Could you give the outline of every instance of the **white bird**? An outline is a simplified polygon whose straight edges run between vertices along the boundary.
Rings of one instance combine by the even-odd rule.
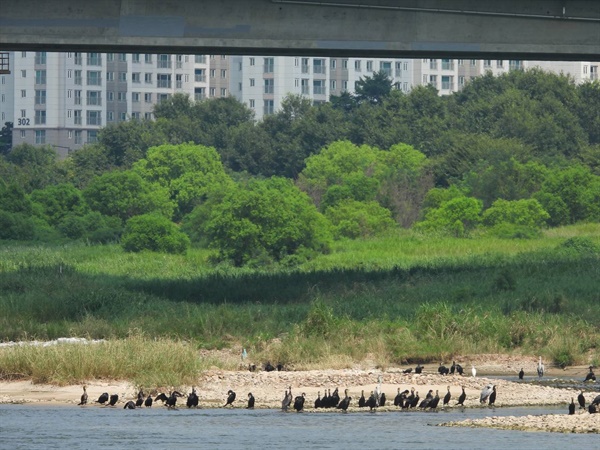
[[[382,391],[382,375],[379,375],[378,378],[378,385],[376,388],[374,393],[377,401],[377,405],[379,405],[380,398]]]
[[[491,394],[492,394],[493,390],[493,385],[489,384],[490,385],[485,386],[480,395],[480,403],[485,403],[488,399]]]
[[[544,373],[544,366],[542,362],[542,358],[543,357],[539,356],[539,360],[537,368],[538,377],[543,377]]]
[[[245,348],[243,348],[241,356],[242,361],[244,361],[247,357],[247,352]]]
[[[475,369],[474,365],[472,365],[472,376],[475,377],[476,377],[476,372],[477,374],[476,367]]]

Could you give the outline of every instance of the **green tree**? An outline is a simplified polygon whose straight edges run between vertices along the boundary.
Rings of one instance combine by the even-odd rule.
[[[125,251],[138,252],[145,250],[149,250],[157,252],[181,254],[186,252],[190,245],[189,238],[172,222],[163,216],[156,214],[143,214],[129,219],[126,224],[125,229],[121,238],[121,245]]]
[[[125,221],[134,216],[157,211],[166,217],[172,217],[174,206],[169,197],[169,193],[167,189],[155,184],[151,184],[143,180],[138,173],[131,171],[116,171],[106,173],[92,180],[83,192],[84,198],[92,210],[97,211],[104,215],[115,216]]]
[[[539,229],[545,225],[549,215],[538,201],[534,199],[526,199],[509,201],[502,199],[498,199],[493,203],[491,207],[484,211],[482,220],[484,225],[491,227],[500,224],[505,223],[524,226],[530,228]]]
[[[42,189],[49,185],[60,181],[60,177],[57,169],[57,155],[55,150],[50,146],[35,146],[28,144],[21,144],[14,147],[6,157],[7,161],[17,166],[22,172],[24,176],[22,188],[28,193],[35,189]]]
[[[438,208],[430,209],[426,215],[425,220],[415,224],[414,228],[419,231],[447,233],[459,237],[468,235],[481,221],[482,203],[480,200],[470,197],[463,196],[454,198],[441,204]]]
[[[26,195],[23,189],[17,184],[13,183],[6,185],[4,183],[0,183],[0,210],[12,213],[20,213],[26,216],[31,216],[33,209],[30,199]]]
[[[385,98],[390,94],[393,84],[393,80],[387,75],[385,71],[381,70],[382,71],[375,72],[372,77],[366,76],[361,78],[356,82],[355,91],[355,97],[359,103],[366,102],[377,104],[381,104]]]
[[[4,155],[8,154],[12,147],[13,122],[6,122],[0,131],[0,155]]]
[[[193,208],[202,202],[214,191],[222,190],[225,185],[232,182],[230,177],[226,175],[218,153],[212,148],[190,143],[177,145],[165,145],[149,148],[146,157],[135,164],[133,170],[150,183],[154,183],[168,190],[171,199],[178,206],[175,215],[176,220],[180,220],[183,216],[191,212]]]
[[[328,250],[331,237],[329,223],[316,209],[307,195],[296,188],[290,180],[274,177],[266,180],[250,180],[247,185],[228,193],[220,204],[213,208],[206,227],[211,247],[218,249],[222,258],[230,260],[237,266],[241,266],[256,258],[266,257],[276,261],[304,250],[324,252]]]
[[[165,143],[167,139],[160,128],[156,126],[154,122],[149,120],[129,120],[115,124],[111,124],[101,129],[98,135],[98,141],[100,145],[106,149],[106,154],[109,165],[126,168],[130,168],[134,162],[144,157],[148,148]]]
[[[81,216],[87,213],[89,209],[80,190],[76,188],[71,184],[66,183],[49,186],[42,190],[37,190],[33,191],[30,197],[32,201],[40,206],[45,220],[52,225],[56,225],[66,216],[70,214]]]
[[[367,237],[377,235],[392,229],[397,225],[393,219],[389,210],[380,206],[377,202],[373,201],[369,202],[361,202],[353,200],[346,200],[326,209],[325,216],[332,222],[334,237],[339,238],[343,237],[353,239],[360,237]]]

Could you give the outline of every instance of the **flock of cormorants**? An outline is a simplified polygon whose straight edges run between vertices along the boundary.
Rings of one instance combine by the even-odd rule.
[[[403,390],[397,388],[397,394],[394,398],[393,405],[403,410],[416,409],[433,411],[437,409],[441,399],[443,408],[450,406],[452,396],[449,385],[442,400],[438,391],[429,390],[422,400],[415,388]],[[197,408],[199,404],[199,399],[194,386],[187,396],[175,390],[171,391],[168,395],[161,393],[154,398],[139,391],[135,401],[131,400],[125,403],[124,409],[134,409],[144,407],[151,408],[154,402],[159,401],[170,409],[176,408],[178,398],[186,397],[186,407],[191,408]],[[330,389],[326,390],[321,398],[320,390],[314,403],[314,409],[334,408],[347,412],[353,398],[348,395],[348,388],[344,392],[344,398],[340,397],[337,386],[332,393]],[[372,412],[378,407],[386,406],[387,399],[385,393],[381,391],[382,376],[379,376],[378,385],[366,399],[363,389],[358,400],[358,408],[368,408]],[[283,411],[287,411],[291,407],[298,412],[304,411],[306,393],[293,397],[291,385],[285,392],[281,405]],[[494,406],[497,393],[497,385],[489,384],[482,389],[480,396],[480,404]],[[119,399],[118,393],[110,395],[106,392],[101,394],[95,403],[108,406],[115,406]],[[443,375],[456,373],[463,376],[464,371],[460,364],[453,363],[450,369],[441,364],[437,372]],[[589,413],[600,413],[600,394],[587,407]],[[236,393],[232,390],[228,390],[226,402],[223,407],[232,406],[236,398]],[[465,387],[461,385],[462,391],[454,406],[463,406],[466,399]],[[88,405],[88,396],[86,386],[84,386],[79,405]],[[586,401],[582,390],[577,397],[580,409],[586,409]],[[253,409],[255,405],[255,398],[251,392],[247,396],[247,409]],[[596,381],[592,365],[584,381]],[[542,377],[544,373],[544,367],[540,356],[537,369],[538,376]],[[576,406],[572,397],[568,414],[575,414]],[[423,368],[419,363],[415,369],[415,373],[420,374]],[[518,373],[519,379],[524,379],[524,372],[522,368]],[[282,370],[282,366],[275,368],[268,363],[272,370]],[[413,372],[411,367],[402,372],[406,374]],[[476,369],[472,366],[472,374],[476,377]]]

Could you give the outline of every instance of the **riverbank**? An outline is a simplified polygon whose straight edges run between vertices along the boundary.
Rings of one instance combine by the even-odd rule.
[[[581,411],[573,415],[560,415],[552,414],[546,415],[508,416],[500,417],[494,416],[481,419],[468,419],[463,421],[442,423],[438,426],[455,427],[468,427],[475,428],[480,427],[510,430],[555,432],[564,433],[600,433],[600,414],[591,414]]]

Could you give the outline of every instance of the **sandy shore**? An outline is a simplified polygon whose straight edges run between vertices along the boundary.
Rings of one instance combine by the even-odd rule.
[[[501,428],[572,432],[590,432],[597,433],[600,416],[583,413],[567,417],[567,406],[572,397],[577,397],[579,391],[505,380],[479,375],[489,373],[512,375],[523,366],[526,373],[526,379],[532,379],[535,368],[534,359],[493,361],[485,355],[470,359],[478,368],[478,377],[470,376],[470,363],[468,374],[444,376],[437,374],[437,365],[426,365],[423,374],[403,374],[404,367],[388,368],[384,370],[358,368],[354,369],[263,372],[211,370],[204,372],[195,384],[200,400],[200,407],[210,408],[223,406],[229,389],[234,390],[238,395],[233,407],[245,408],[248,393],[252,392],[256,400],[256,408],[280,408],[285,389],[291,387],[294,396],[306,393],[306,412],[323,412],[312,408],[318,393],[338,388],[342,398],[347,388],[352,399],[350,411],[357,410],[357,402],[363,390],[366,397],[376,388],[381,376],[381,388],[388,398],[388,406],[378,410],[394,410],[393,400],[399,388],[403,390],[414,388],[423,399],[429,390],[438,391],[441,398],[446,394],[448,385],[452,396],[449,407],[454,408],[463,385],[467,396],[465,408],[480,408],[479,395],[483,387],[489,384],[497,385],[496,407],[546,405],[565,405],[565,415],[551,416],[529,416],[517,418],[502,418],[496,417],[446,424],[450,426],[483,426]],[[35,384],[27,380],[0,382],[0,404],[38,404],[75,406],[79,401],[82,391],[82,386],[60,386]],[[99,407],[92,402],[104,392],[119,394],[119,406],[136,397],[136,387],[126,381],[103,380],[91,380],[86,383],[90,401],[89,407]],[[579,379],[585,367],[578,367],[567,370],[549,368],[546,378],[558,375],[572,375],[574,379]],[[597,394],[592,391],[585,394],[588,404]],[[186,393],[191,391],[191,386],[178,388]]]

